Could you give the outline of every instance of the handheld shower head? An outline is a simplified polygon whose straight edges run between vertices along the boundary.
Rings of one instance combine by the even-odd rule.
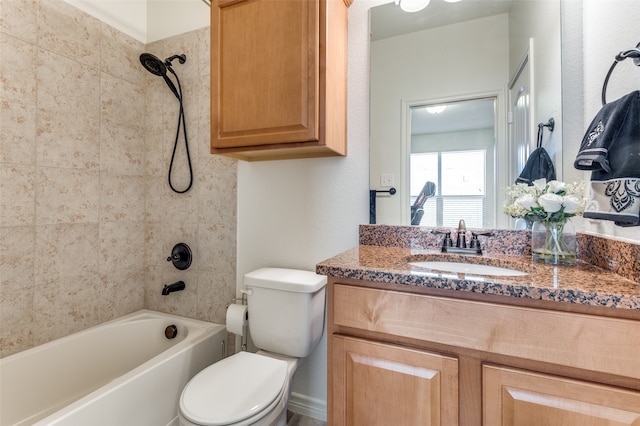
[[[186,60],[186,55],[174,55],[164,61],[164,62],[157,57],[149,53],[142,53],[140,56],[140,62],[146,70],[155,75],[163,77],[166,83],[179,101],[182,98],[172,81],[167,76],[167,69],[177,78],[177,76],[171,68],[171,61],[177,58],[182,65]]]
[[[142,53],[140,56],[140,61],[145,69],[153,74],[158,76],[162,76],[166,75],[167,71],[165,64],[160,59],[153,55],[149,53]]]

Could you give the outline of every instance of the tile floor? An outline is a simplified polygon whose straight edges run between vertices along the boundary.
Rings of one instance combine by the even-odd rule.
[[[287,426],[325,426],[326,422],[302,415],[291,411],[287,411]]]

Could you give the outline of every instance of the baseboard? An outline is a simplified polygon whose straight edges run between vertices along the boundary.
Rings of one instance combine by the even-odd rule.
[[[326,401],[310,397],[296,392],[292,392],[289,398],[288,405],[288,409],[294,412],[326,422],[327,416],[327,412]]]

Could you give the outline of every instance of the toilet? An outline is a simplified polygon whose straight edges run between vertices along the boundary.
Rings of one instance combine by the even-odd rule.
[[[240,352],[209,366],[196,375],[185,387],[180,397],[178,418],[181,426],[245,425],[286,426],[286,409],[290,391],[290,382],[301,360],[312,352],[320,340],[324,329],[326,277],[307,271],[278,268],[262,268],[245,275],[243,282],[247,294],[248,312],[248,325],[252,341],[258,349],[258,353]]]

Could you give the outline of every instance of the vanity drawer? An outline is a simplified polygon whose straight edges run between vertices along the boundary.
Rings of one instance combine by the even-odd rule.
[[[333,284],[333,324],[338,327],[342,326],[486,352],[640,379],[640,322],[637,321],[481,302],[413,294],[338,284]]]

